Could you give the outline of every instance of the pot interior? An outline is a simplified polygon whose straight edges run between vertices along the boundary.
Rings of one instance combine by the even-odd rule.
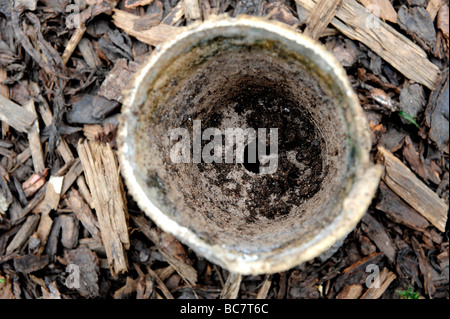
[[[131,126],[135,138],[131,147],[134,169],[145,188],[146,194],[158,208],[179,224],[185,226],[208,243],[224,246],[245,253],[268,251],[294,242],[306,242],[326,227],[339,213],[352,173],[350,166],[353,160],[350,144],[349,122],[346,118],[346,102],[339,83],[334,83],[325,62],[309,49],[264,30],[238,27],[200,32],[179,41],[153,65],[138,91],[142,102],[132,106],[133,121]],[[244,137],[243,150],[234,145],[233,163],[226,163],[226,149],[227,129],[242,129],[235,134],[253,128],[257,133],[260,128],[266,129],[266,140],[258,138],[254,142],[270,155],[270,142],[276,142],[277,150],[271,162],[253,161],[247,152],[254,149],[250,139]],[[205,133],[199,142],[193,131],[203,133],[210,127],[214,133],[215,145],[221,145],[215,153],[207,148],[213,138]],[[188,163],[174,162],[172,154],[183,154],[180,145],[188,146]],[[214,155],[217,162],[195,162],[199,149],[207,155]],[[278,140],[269,134],[273,128],[277,128]],[[276,163],[276,170],[267,174],[267,167]]]

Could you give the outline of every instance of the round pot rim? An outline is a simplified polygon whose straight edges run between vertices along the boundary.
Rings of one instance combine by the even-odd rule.
[[[118,138],[118,153],[120,165],[128,190],[141,208],[163,231],[173,234],[179,240],[190,247],[197,253],[222,267],[234,272],[244,274],[255,274],[274,273],[287,270],[303,262],[309,261],[327,250],[337,241],[343,238],[356,227],[357,223],[362,219],[377,189],[382,172],[382,167],[371,163],[369,156],[371,141],[369,128],[364,113],[343,69],[331,53],[326,50],[322,45],[296,31],[284,24],[267,20],[263,18],[251,16],[241,16],[234,18],[217,16],[200,23],[195,23],[187,27],[185,31],[176,35],[156,48],[147,61],[142,65],[125,93],[119,125]],[[328,226],[324,228],[310,241],[298,246],[291,244],[265,252],[254,254],[243,253],[222,245],[209,243],[197,235],[191,230],[172,219],[157,207],[145,194],[144,186],[140,184],[133,169],[132,160],[129,149],[134,137],[129,135],[130,123],[125,119],[135,116],[131,109],[136,100],[140,85],[148,73],[163,55],[167,52],[181,39],[206,30],[219,27],[235,27],[237,26],[262,29],[277,34],[311,50],[331,68],[345,94],[345,98],[355,115],[354,121],[358,123],[356,127],[359,139],[355,141],[358,160],[354,181],[342,204],[342,211]]]

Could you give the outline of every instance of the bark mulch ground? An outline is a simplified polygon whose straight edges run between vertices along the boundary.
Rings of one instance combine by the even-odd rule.
[[[449,6],[446,0],[343,0],[339,1],[203,0],[9,0],[0,2],[0,112],[1,128],[0,153],[0,298],[145,298],[218,298],[223,297],[288,299],[297,298],[349,298],[386,299],[449,298],[449,250],[447,218],[449,195],[449,93],[448,72],[449,50]],[[98,160],[109,177],[118,175],[116,136],[123,89],[139,66],[158,44],[191,23],[221,12],[233,16],[244,14],[264,16],[290,25],[322,42],[344,67],[369,121],[372,132],[372,159],[386,166],[385,174],[367,214],[338,250],[284,272],[265,276],[243,276],[232,274],[197,255],[170,235],[161,231],[146,217],[126,191],[121,192],[120,177],[112,185],[88,165],[90,159]],[[109,213],[103,204],[109,200],[91,186],[107,183],[114,195],[114,205],[125,218],[123,224],[104,226]],[[75,283],[78,270],[81,286]],[[122,252],[111,257],[114,248]],[[367,288],[376,281],[379,288]]]

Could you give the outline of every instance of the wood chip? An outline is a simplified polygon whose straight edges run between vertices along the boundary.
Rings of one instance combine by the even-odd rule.
[[[266,299],[271,286],[272,282],[269,275],[266,275],[266,276],[262,285],[257,294],[256,299]]]
[[[389,0],[357,0],[361,3],[370,11],[378,17],[382,19],[382,20],[386,20],[395,23],[397,23],[397,13]]]
[[[181,20],[185,13],[185,9],[184,2],[183,0],[179,1],[178,1],[177,5],[173,8],[170,11],[167,15],[162,21],[161,23],[173,26],[177,25]]]
[[[33,234],[33,238],[36,238],[38,241],[39,248],[37,252],[38,255],[41,255],[44,250],[48,237],[50,234],[53,223],[53,221],[49,214],[53,210],[57,209],[59,202],[63,183],[64,177],[59,177],[51,176],[48,183],[47,182],[46,191],[42,206],[42,214],[38,228],[35,234]]]
[[[40,139],[40,133],[39,124],[37,119],[31,126],[28,132],[29,147],[31,151],[31,155],[35,172],[38,173],[44,171],[45,167],[44,156],[42,147]],[[29,102],[24,105],[24,109],[32,113],[37,117],[37,114],[33,100],[29,100]]]
[[[126,0],[125,4],[125,8],[132,9],[136,8],[140,6],[144,6],[149,4],[153,2],[155,0]]]
[[[435,227],[444,233],[447,219],[448,206],[436,193],[431,190],[410,171],[401,161],[385,148],[380,146],[377,153],[378,162],[385,166],[385,171],[382,178],[385,183],[389,187],[406,202],[435,226]]]
[[[88,204],[91,209],[94,209],[94,206],[92,197],[86,184],[85,180],[83,176],[79,176],[76,181],[77,181],[78,190],[84,199]]]
[[[431,20],[434,20],[439,10],[445,3],[445,1],[443,0],[430,0],[427,5],[426,10],[429,14],[431,18]]]
[[[65,257],[68,263],[76,266],[76,268],[74,267],[72,271],[77,272],[70,274],[75,277],[79,276],[79,286],[74,283],[74,287],[84,298],[94,298],[99,296],[98,275],[99,277],[99,261],[96,255],[91,250],[84,246],[80,246],[80,247],[74,250],[65,250]]]
[[[306,21],[306,29],[304,30],[304,34],[316,40],[320,37],[325,29],[329,24],[334,17],[341,0],[319,0],[311,12]]]
[[[128,86],[132,78],[137,70],[139,65],[137,63],[123,59],[117,59],[113,67],[106,77],[99,90],[98,95],[103,97],[109,100],[114,100],[121,103],[123,99],[122,90]]]
[[[367,235],[375,244],[378,248],[392,263],[395,262],[396,252],[392,239],[390,238],[383,225],[381,225],[369,212],[363,217],[362,222],[366,227],[362,226],[362,230],[367,233]]]
[[[390,219],[396,223],[405,225],[407,227],[420,231],[425,232],[427,228],[430,224],[426,219],[405,202],[389,188],[388,188],[384,182],[380,182],[379,191],[380,189],[379,201],[376,206],[376,210],[377,209],[384,212]]]
[[[144,235],[154,243],[160,253],[164,258],[178,273],[188,284],[195,285],[197,281],[197,271],[192,266],[192,262],[188,259],[186,251],[179,241],[172,236],[163,232],[158,232],[156,229],[151,227],[151,223],[142,215],[140,216],[131,216],[132,220]]]
[[[109,144],[103,144],[93,141],[85,141],[84,143],[80,141],[77,148],[85,174],[86,180],[93,198],[95,208],[100,228],[102,238],[107,254],[108,261],[110,265],[113,275],[123,273],[128,270],[128,265],[125,250],[129,248],[130,244],[128,233],[128,214],[124,190],[119,173],[119,169],[116,156]]]
[[[185,12],[186,18],[189,20],[194,20],[201,19],[202,16],[200,7],[199,2],[199,0],[184,0]]]
[[[391,272],[386,268],[384,268],[380,273],[379,275],[368,289],[360,298],[361,299],[376,299],[380,298],[392,282],[397,276],[392,272]],[[374,283],[378,283],[380,285],[378,288],[374,286],[376,284]]]
[[[345,286],[339,293],[336,297],[336,299],[357,299],[361,296],[363,289],[362,285],[357,284],[353,284],[351,285]]]
[[[72,35],[61,57],[64,64],[65,66],[69,60],[72,54],[75,50],[83,36],[86,30],[86,26],[84,24],[80,24]]]
[[[79,220],[94,239],[100,240],[100,233],[98,227],[98,223],[95,217],[87,203],[83,199],[80,195],[78,191],[73,188],[67,194],[70,207],[78,220]]]
[[[330,23],[345,35],[354,40],[357,40],[363,43],[408,78],[424,85],[431,89],[434,87],[439,75],[439,69],[436,65],[429,61],[424,50],[387,24],[376,17],[365,8],[354,0],[342,0],[341,5],[336,12],[336,16]],[[319,0],[294,0],[301,6],[307,10],[312,11]]]
[[[64,247],[68,249],[72,249],[76,247],[78,243],[79,230],[78,223],[73,215],[63,214],[59,216],[61,224],[62,233],[61,238],[61,242],[63,246]]]
[[[161,290],[166,298],[169,299],[174,299],[174,298],[164,283],[157,275],[149,266],[147,266],[147,270],[151,277],[156,281],[157,285]]]
[[[223,288],[220,297],[220,299],[236,299],[238,296],[242,279],[242,275],[236,273],[230,272]]]
[[[15,235],[13,239],[8,246],[6,250],[6,254],[10,254],[21,249],[26,243],[37,226],[39,221],[39,216],[37,215],[32,215],[27,218],[27,219],[17,234]]]
[[[36,115],[15,103],[9,99],[0,94],[0,120],[5,123],[19,131],[27,134],[30,128],[37,119]]]
[[[14,259],[14,265],[15,271],[25,274],[29,274],[30,273],[44,268],[48,265],[49,261],[49,256],[45,255],[46,256],[39,256],[31,254],[28,254],[28,255]]]
[[[140,18],[139,16],[126,12],[122,10],[114,9],[113,22],[117,27],[121,29],[128,34],[147,44],[155,46],[173,36],[183,31],[184,27],[175,27],[162,23],[156,26],[144,31],[138,31],[134,30],[134,24],[136,20]]]
[[[49,106],[43,97],[41,96],[40,91],[38,84],[34,82],[30,82],[30,87],[33,94],[39,102],[38,107],[39,112],[42,118],[45,125],[50,126],[53,120],[53,116]],[[66,141],[65,141],[64,137],[60,137],[60,142],[57,147],[57,151],[63,159],[66,164],[74,160],[74,157]]]
[[[93,46],[90,40],[86,38],[82,38],[78,44],[78,48],[85,61],[90,68],[95,69],[101,65],[101,62],[98,57],[94,50]]]
[[[426,257],[424,252],[422,248],[415,237],[411,237],[411,240],[414,251],[419,261],[419,268],[423,276],[425,293],[426,294],[431,298],[434,293],[435,293],[436,289],[433,283],[432,276],[431,268]]]

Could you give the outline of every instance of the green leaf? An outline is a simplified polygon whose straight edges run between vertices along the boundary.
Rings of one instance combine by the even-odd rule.
[[[403,111],[398,111],[398,115],[408,121],[412,124],[414,124],[419,130],[420,128],[420,126],[416,123],[414,118],[409,114]]]
[[[408,290],[402,291],[397,291],[398,294],[404,299],[419,299],[420,296],[418,292],[414,292],[412,287],[409,287]]]

